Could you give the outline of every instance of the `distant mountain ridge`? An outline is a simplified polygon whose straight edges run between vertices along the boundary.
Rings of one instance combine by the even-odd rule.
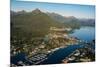
[[[95,26],[95,19],[80,19],[73,16],[71,16],[65,17],[59,14],[55,13],[51,13],[47,12],[47,16],[48,15],[53,19],[60,22],[65,24],[72,23],[77,23],[82,26]]]
[[[30,12],[26,12],[25,10],[19,11],[18,12],[10,11],[11,13],[11,28],[12,32],[11,30],[12,35],[17,35],[18,38],[19,36],[19,38],[23,36],[23,37],[26,36],[30,36],[28,35],[33,36],[42,36],[48,33],[51,26],[52,27],[64,27],[79,28],[81,26],[95,26],[95,20],[93,19],[79,19],[73,16],[67,17],[65,17],[59,14],[55,13],[51,13],[47,12],[48,13],[43,12],[37,8],[37,9],[34,10]]]
[[[44,14],[46,14],[52,18],[54,20],[58,22],[66,24],[69,23],[73,22],[76,23],[76,21],[79,25],[86,26],[94,26],[95,24],[95,19],[80,19],[73,16],[70,16],[66,17],[59,14],[52,12],[54,13],[47,12]],[[11,14],[17,15],[20,14],[29,13],[24,10],[21,11],[16,12],[12,11],[11,10]],[[41,10],[40,11],[37,7],[36,9],[31,12],[37,13],[41,13]],[[45,12],[42,12],[43,13]]]

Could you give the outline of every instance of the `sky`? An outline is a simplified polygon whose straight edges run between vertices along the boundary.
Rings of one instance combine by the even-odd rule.
[[[79,18],[96,19],[95,18],[95,6],[93,5],[80,5],[76,4],[78,5],[74,4],[65,4],[51,3],[36,2],[29,2],[23,1],[25,2],[21,1],[11,0],[11,10],[15,11],[19,11],[24,10],[29,11],[36,10],[34,9],[38,8],[42,11],[45,12],[49,12],[53,13],[51,12],[57,13],[61,15],[66,17],[71,16],[73,16]]]

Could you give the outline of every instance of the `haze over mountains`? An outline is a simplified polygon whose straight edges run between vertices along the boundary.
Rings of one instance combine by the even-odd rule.
[[[67,17],[65,17],[61,15],[54,13],[48,13],[50,12],[45,13],[38,9],[36,9],[30,12],[27,12],[23,10],[23,11],[16,12],[12,11],[11,12],[11,25],[12,35],[17,35],[17,37],[24,36],[22,37],[26,36],[30,36],[28,35],[33,36],[42,36],[48,33],[49,32],[49,28],[52,27],[64,27],[79,28],[81,26],[95,26],[95,19],[79,19],[73,16]]]
[[[55,13],[46,12],[45,14],[46,14],[52,18],[52,19],[62,23],[66,23],[77,22],[81,23],[81,25],[85,25],[94,26],[95,22],[95,19],[90,18],[86,19],[88,18],[80,18],[82,19],[78,18],[77,18],[73,16],[68,16],[66,17],[59,14]],[[12,11],[11,10],[11,14],[17,15],[20,14],[29,13],[24,10],[21,11],[16,12]],[[40,13],[38,12],[45,13],[41,11],[37,8],[38,9],[36,9],[31,12],[35,11],[34,12]]]
[[[47,12],[48,15],[53,19],[57,21],[62,23],[67,24],[69,23],[70,25],[71,23],[80,24],[82,26],[86,25],[87,26],[94,26],[95,24],[95,19],[90,19],[92,18],[88,19],[84,19],[83,17],[83,19],[77,18],[73,16],[69,16],[67,17],[60,15],[56,13],[51,13]]]

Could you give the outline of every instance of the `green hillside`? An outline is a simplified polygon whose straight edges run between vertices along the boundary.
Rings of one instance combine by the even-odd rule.
[[[42,12],[38,9],[35,10],[31,12],[22,12],[18,13],[18,12],[14,15],[15,14],[11,15],[11,28],[12,32],[11,30],[12,35],[18,37],[16,38],[21,38],[23,36],[24,37],[28,36],[29,37],[36,37],[34,36],[38,37],[36,36],[40,37],[38,36],[43,36],[48,33],[50,27],[53,26],[58,27],[62,27],[63,25],[63,24],[56,21],[52,19],[46,14]]]

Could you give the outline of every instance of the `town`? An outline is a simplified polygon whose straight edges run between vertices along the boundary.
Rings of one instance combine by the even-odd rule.
[[[82,62],[86,62],[95,61],[95,48],[93,47],[95,43],[94,40],[90,43],[85,43],[84,47],[82,48],[80,48],[74,51],[68,56],[64,59],[63,58],[62,63],[69,63]]]
[[[27,63],[35,64],[37,64],[45,60],[50,55],[55,51],[61,49],[59,48],[63,48],[66,47],[70,45],[76,44],[81,40],[78,40],[78,39],[74,37],[70,37],[67,33],[69,31],[71,31],[71,28],[62,28],[50,27],[50,29],[49,33],[42,38],[40,37],[38,37],[31,39],[29,43],[24,42],[24,38],[23,40],[20,40],[16,41],[18,40],[14,40],[13,39],[12,44],[15,44],[19,42],[17,41],[24,43],[19,45],[21,46],[17,47],[13,45],[11,47],[11,57],[13,57],[23,52],[26,54],[25,59],[27,62],[29,63],[24,62],[26,61],[19,61],[15,64],[22,65],[27,65],[29,64]]]

